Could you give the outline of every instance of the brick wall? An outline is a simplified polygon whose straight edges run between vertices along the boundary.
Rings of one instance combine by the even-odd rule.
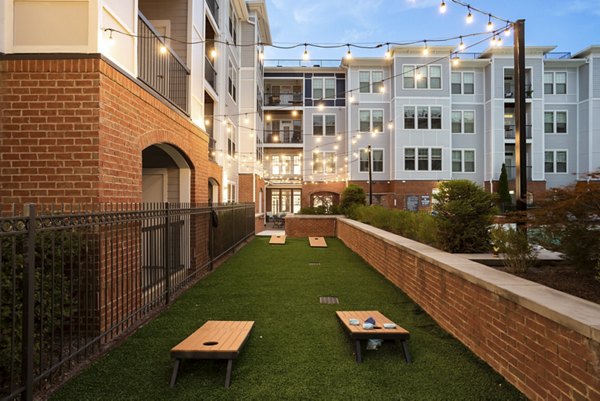
[[[358,254],[423,308],[439,325],[458,339],[532,400],[600,400],[600,306],[467,260],[457,255],[451,255],[418,243],[348,219],[338,219],[337,235],[351,249]]]
[[[302,207],[307,207],[311,206],[311,195],[321,192],[332,192],[339,195],[340,197],[346,186],[345,182],[333,182],[329,183],[319,183],[315,184],[307,183],[303,185],[302,190],[302,194],[301,203]]]
[[[336,235],[336,228],[337,220],[336,216],[291,215],[285,217],[285,228],[286,236],[295,238],[304,237],[315,236],[332,237]]]

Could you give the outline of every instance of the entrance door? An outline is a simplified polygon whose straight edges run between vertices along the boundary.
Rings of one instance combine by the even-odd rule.
[[[166,169],[143,169],[142,178],[142,202],[146,203],[149,202],[166,202],[167,196],[168,175]]]
[[[293,124],[291,120],[282,120],[280,125],[281,129],[281,142],[284,143],[291,143],[291,137],[293,130]]]

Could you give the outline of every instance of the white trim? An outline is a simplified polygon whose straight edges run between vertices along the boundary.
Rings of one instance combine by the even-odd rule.
[[[459,95],[474,96],[476,95],[475,72],[476,71],[451,71],[450,76],[450,95]],[[469,74],[473,75],[473,93],[465,93],[464,86],[465,86],[464,77],[465,74]],[[452,86],[453,84],[452,79],[452,75],[455,74],[460,74],[460,93],[453,93],[452,90]],[[485,75],[484,78],[485,80]]]
[[[451,134],[456,135],[476,135],[477,133],[476,127],[477,115],[476,110],[452,110],[451,108],[450,123],[450,130]],[[464,112],[472,112],[473,114],[473,132],[464,132]],[[452,130],[452,126],[453,122],[452,115],[455,112],[460,112],[461,114],[461,122],[460,120],[461,127],[461,131],[459,132],[453,132]]]
[[[382,134],[385,132],[386,125],[385,122],[385,109],[381,108],[358,108],[358,128],[357,133],[374,133],[373,127],[374,123],[373,116],[373,111],[381,111],[382,115],[382,129],[377,133]],[[360,116],[362,111],[369,111],[369,131],[362,131],[360,126],[361,122]]]
[[[311,134],[312,136],[321,138],[322,137],[336,137],[337,135],[337,114],[331,113],[313,113],[312,116],[313,118],[311,122],[312,130]],[[334,116],[334,131],[333,135],[326,134],[326,116]],[[315,135],[314,130],[314,116],[321,117],[322,123],[323,133],[320,135]]]
[[[443,105],[410,105],[404,104],[402,107],[402,121],[403,119],[402,129],[409,131],[428,130],[426,131],[440,132],[444,129],[443,124],[444,119],[443,116]],[[426,107],[428,110],[428,115],[427,119],[428,123],[428,128],[418,128],[418,119],[419,121],[417,110],[420,107]],[[431,113],[431,107],[439,107],[441,110],[440,120],[441,125],[440,128],[431,128],[431,120],[432,122]],[[406,128],[405,108],[410,107],[414,109],[414,128]]]
[[[568,121],[569,119],[568,114],[569,114],[567,110],[544,110],[542,114],[543,120],[543,131],[544,135],[560,136],[564,136],[569,134],[569,126]],[[565,117],[566,121],[565,123],[566,127],[566,132],[557,132],[557,113],[565,113]],[[545,113],[553,113],[553,132],[545,132]]]
[[[402,75],[402,89],[407,91],[414,90],[430,90],[439,91],[444,90],[443,79],[443,68],[441,64],[430,64],[426,65],[410,64],[401,64],[401,68],[400,72]],[[418,70],[425,67],[427,70],[427,86],[423,88],[419,88],[417,84],[418,80],[417,81],[416,75]],[[440,71],[440,88],[431,88],[431,67],[439,67]],[[412,67],[414,86],[412,87],[406,87],[404,79],[405,78],[404,71],[404,66]]]
[[[544,149],[544,174],[569,174],[569,167],[568,163],[569,159],[568,153],[568,149]],[[565,154],[565,171],[563,172],[557,172],[557,153],[560,152],[564,152]],[[546,162],[545,157],[546,153],[552,153],[553,155],[553,171],[551,172],[546,172]]]
[[[384,69],[358,69],[358,95],[365,94],[385,94],[385,84]],[[368,81],[369,87],[367,92],[361,92],[361,83],[360,76],[361,72],[367,72],[369,75],[369,83]],[[373,91],[373,85],[377,83],[381,83],[384,89],[383,92]],[[374,81],[372,76],[374,72],[381,72],[381,81]]]
[[[385,149],[383,148],[371,148],[371,152],[377,151],[381,151],[382,153],[382,169],[381,171],[377,171],[372,169],[372,173],[383,174],[385,174]],[[358,173],[368,173],[368,170],[366,171],[361,170],[361,160],[360,156],[361,156],[363,150],[367,150],[369,148],[365,147],[363,147],[358,149],[359,154],[358,161]]]
[[[475,148],[452,148],[450,154],[450,169],[451,173],[477,174],[477,152]],[[473,165],[474,171],[465,171],[465,152],[470,152],[473,151]],[[461,156],[461,171],[453,171],[453,165],[454,161],[452,155],[454,151],[460,152]]]

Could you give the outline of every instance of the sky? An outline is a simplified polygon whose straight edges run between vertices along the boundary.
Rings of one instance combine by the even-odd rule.
[[[485,31],[487,17],[474,13],[475,20],[468,26],[465,21],[466,9],[447,0],[447,11],[444,15],[439,12],[440,0],[266,0],[272,38],[274,44],[319,43],[380,43],[445,38]],[[592,45],[600,45],[600,0],[470,0],[468,4],[508,20],[525,19],[525,45],[558,46],[554,51],[576,53]],[[264,56],[268,59],[301,59],[304,46],[293,50],[266,48]],[[348,49],[309,49],[311,59],[340,59]],[[382,49],[372,50],[351,49],[354,56],[381,57],[385,53]],[[473,48],[468,51],[483,51],[488,43]],[[464,41],[468,45],[476,40]],[[511,36],[507,42],[513,42]]]

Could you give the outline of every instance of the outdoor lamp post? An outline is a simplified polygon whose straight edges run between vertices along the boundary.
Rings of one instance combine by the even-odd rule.
[[[367,149],[368,155],[368,170],[369,190],[369,205],[372,205],[372,156],[371,145],[368,145]]]

